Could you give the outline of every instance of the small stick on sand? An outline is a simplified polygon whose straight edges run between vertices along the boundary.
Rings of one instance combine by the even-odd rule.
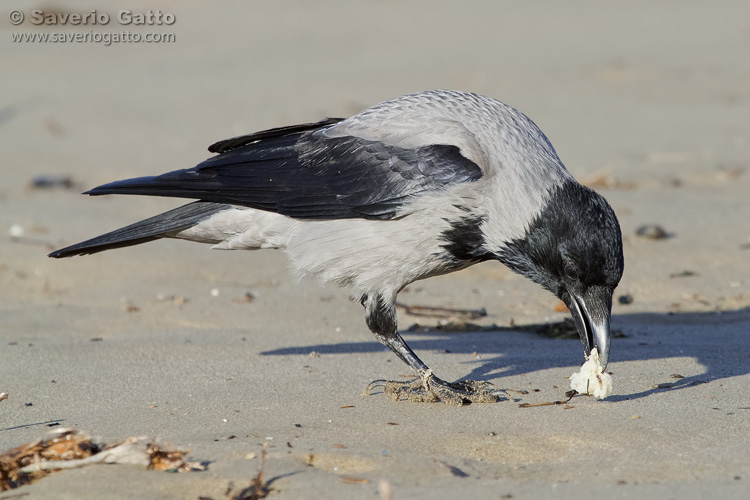
[[[569,399],[551,402],[535,403],[523,403],[519,404],[519,407],[523,408],[544,406],[559,405],[568,403],[578,392],[575,390],[570,390],[565,393],[565,396]]]

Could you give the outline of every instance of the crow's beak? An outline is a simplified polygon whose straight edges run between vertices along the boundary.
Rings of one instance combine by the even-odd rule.
[[[568,290],[568,299],[567,304],[577,328],[587,360],[593,348],[597,349],[602,370],[606,368],[608,361],[610,349],[610,322],[612,298],[612,291],[603,287],[590,287],[582,293],[577,294],[572,290]]]

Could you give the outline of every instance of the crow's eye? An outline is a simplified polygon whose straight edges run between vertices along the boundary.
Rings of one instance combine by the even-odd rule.
[[[564,269],[564,273],[567,278],[571,280],[576,280],[579,278],[579,274],[577,268],[573,265],[569,263],[565,265]]]

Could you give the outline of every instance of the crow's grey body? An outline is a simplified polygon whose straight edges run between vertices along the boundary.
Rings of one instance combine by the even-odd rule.
[[[599,268],[586,271],[592,280],[584,289],[603,287],[610,291],[595,300],[607,303],[623,269],[619,228],[613,213],[601,197],[575,183],[545,136],[525,115],[498,101],[462,91],[430,91],[386,101],[346,120],[330,119],[315,123],[269,130],[216,143],[209,150],[220,153],[193,168],[156,176],[116,182],[95,188],[89,194],[139,194],[190,198],[202,200],[51,254],[54,258],[89,253],[167,237],[210,243],[217,249],[284,248],[296,277],[314,276],[324,284],[340,285],[362,299],[371,331],[415,370],[425,391],[448,401],[472,400],[466,387],[452,386],[436,378],[397,335],[394,306],[397,292],[415,280],[450,272],[483,260],[496,259],[545,286],[576,308],[572,285],[561,276],[574,266],[576,274],[586,266],[580,260],[597,260]],[[584,312],[582,339],[587,355],[597,335],[586,329]],[[528,245],[529,239],[540,240],[539,248]],[[602,240],[601,245],[589,242],[592,237]],[[608,327],[609,309],[604,313]]]

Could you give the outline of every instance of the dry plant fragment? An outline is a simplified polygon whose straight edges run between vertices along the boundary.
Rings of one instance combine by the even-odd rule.
[[[36,466],[39,464],[47,464],[55,461],[78,460],[91,456],[98,451],[98,447],[92,443],[88,436],[70,429],[61,428],[49,433],[48,436],[6,451],[0,455],[0,491],[9,490],[40,479],[49,473]],[[23,470],[30,466],[37,467],[36,470]]]
[[[369,482],[367,479],[350,476],[340,476],[339,478],[340,482],[344,483],[345,484],[366,484]]]
[[[249,486],[238,493],[230,497],[233,489],[231,485],[225,493],[225,496],[229,497],[232,500],[260,500],[266,498],[269,494],[271,490],[264,479],[264,469],[265,467],[268,443],[264,442],[262,447],[260,460],[261,460],[258,473],[251,481],[250,487]]]
[[[261,461],[257,475],[251,480],[251,484],[246,488],[234,495],[232,494],[234,489],[234,484],[230,482],[223,495],[231,500],[261,500],[267,497],[271,490],[264,479],[264,472],[268,443],[264,442],[261,451]],[[213,498],[199,495],[198,500],[213,500]],[[309,463],[311,464],[313,456],[309,455]]]
[[[184,462],[184,456],[185,452],[180,450],[163,449],[159,446],[153,443],[148,445],[146,452],[151,459],[147,469],[160,471],[175,470],[182,472],[187,472],[199,470],[205,470],[205,466],[197,462]]]
[[[2,401],[6,399],[8,399],[8,394],[4,392],[2,393],[0,393],[0,401]]]
[[[205,469],[200,464],[185,462],[183,458],[184,452],[176,450],[164,450],[152,443],[146,438],[131,437],[111,445],[95,444],[87,434],[70,429],[62,428],[50,432],[45,437],[4,452],[0,457],[0,491],[11,489],[33,482],[56,470],[76,468],[98,463],[113,464],[134,464],[157,470],[171,470],[188,471]]]

